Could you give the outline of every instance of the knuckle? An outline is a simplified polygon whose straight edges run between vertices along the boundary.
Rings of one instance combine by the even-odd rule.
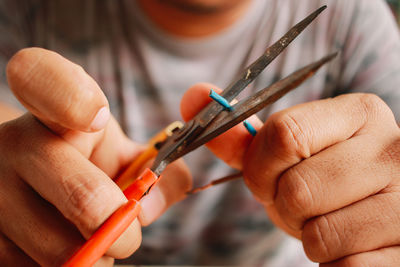
[[[71,221],[84,233],[90,233],[100,225],[102,224],[105,218],[109,215],[110,207],[110,203],[115,203],[114,199],[115,199],[114,195],[108,189],[106,185],[99,182],[95,179],[82,179],[79,177],[91,175],[90,173],[82,173],[67,177],[62,180],[62,185],[67,197],[66,200],[69,205],[65,205],[66,208],[64,216]]]
[[[374,119],[378,119],[383,117],[381,116],[393,118],[393,115],[391,110],[381,98],[374,94],[360,94],[359,100],[362,107],[365,113],[369,118]]]
[[[310,154],[308,143],[307,136],[298,121],[295,117],[288,113],[277,113],[272,115],[270,119],[270,129],[268,132],[270,140],[275,143],[280,150],[283,156],[292,155],[298,155],[303,158],[308,158]]]
[[[312,220],[306,223],[303,232],[302,238],[304,249],[307,255],[312,261],[321,262],[327,262],[335,260],[337,256],[336,248],[341,248],[342,243],[340,237],[337,227],[325,214]]]
[[[276,204],[278,209],[291,227],[299,231],[303,226],[304,221],[312,214],[312,211],[316,204],[314,198],[311,188],[307,181],[313,180],[304,178],[309,175],[309,172],[304,170],[304,168],[298,165],[285,172],[280,179],[278,185],[278,191],[276,197]]]

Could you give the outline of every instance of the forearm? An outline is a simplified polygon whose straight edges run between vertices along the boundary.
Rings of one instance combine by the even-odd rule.
[[[2,123],[13,119],[21,115],[22,113],[22,111],[13,107],[10,106],[2,102],[0,102],[0,123]]]

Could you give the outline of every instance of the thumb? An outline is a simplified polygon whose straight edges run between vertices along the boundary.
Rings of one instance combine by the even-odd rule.
[[[110,116],[108,103],[106,98],[97,84],[81,67],[64,58],[55,52],[39,48],[27,48],[20,51],[12,57],[7,66],[7,76],[9,85],[11,89],[20,102],[34,115],[54,131],[58,133],[62,133],[68,129],[88,132],[97,131],[105,127]]]
[[[207,147],[218,157],[234,168],[241,170],[244,154],[253,138],[252,136],[242,124],[239,124],[207,143]],[[184,95],[181,102],[181,111],[183,119],[186,121],[190,120],[194,116],[211,101],[209,94],[210,90],[212,89],[219,93],[222,90],[208,83],[201,83],[195,85],[188,89],[188,90]],[[251,116],[248,120],[255,129],[260,129],[263,124],[259,118],[255,116]]]

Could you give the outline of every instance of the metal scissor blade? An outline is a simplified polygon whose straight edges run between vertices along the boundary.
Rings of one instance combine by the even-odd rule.
[[[187,148],[208,126],[223,110],[223,107],[217,103],[211,102],[191,120],[185,124],[182,128],[167,139],[160,149],[152,167],[152,170],[159,176],[167,165],[187,152],[182,154],[182,152],[187,150]],[[266,52],[253,63],[243,71],[235,81],[223,91],[222,96],[229,101],[233,99],[249,84],[300,34],[303,30],[315,20],[322,11],[326,9],[326,6],[323,6],[293,27],[278,41],[266,50]]]
[[[234,105],[232,111],[225,111],[221,113],[215,119],[202,134],[201,134],[184,149],[178,156],[181,157],[186,154],[211,140],[259,111],[268,105],[273,103],[292,90],[296,88],[309,78],[313,76],[322,66],[336,57],[338,53],[337,52],[323,58],[318,61],[306,66],[283,79],[243,100]]]
[[[290,43],[298,37],[318,16],[322,12],[327,8],[327,6],[323,6],[317,10],[291,28],[283,37],[271,46],[253,63],[242,71],[238,76],[239,78],[230,84],[221,94],[227,101],[231,101],[253,81],[276,57],[282,53],[284,49],[288,47]],[[207,126],[223,108],[218,103],[212,102],[202,111],[196,117],[199,124],[203,127]]]

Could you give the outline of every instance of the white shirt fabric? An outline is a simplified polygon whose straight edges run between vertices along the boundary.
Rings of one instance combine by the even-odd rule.
[[[136,141],[143,142],[170,122],[179,119],[179,102],[186,89],[197,82],[210,82],[222,88],[226,87],[238,72],[263,53],[266,48],[281,37],[293,25],[324,4],[329,8],[281,55],[260,76],[241,96],[247,95],[280,79],[301,67],[335,51],[340,51],[338,58],[319,71],[317,75],[258,115],[264,119],[271,113],[297,104],[346,93],[359,92],[370,92],[378,95],[389,104],[398,119],[400,115],[400,43],[399,33],[384,0],[254,0],[245,15],[230,27],[212,36],[200,39],[187,39],[173,36],[157,28],[143,13],[136,1],[129,0],[45,1],[32,0],[22,3],[6,0],[0,4],[0,63],[3,68],[11,55],[20,48],[30,46],[39,46],[54,50],[80,65],[97,81],[108,97],[112,111],[130,137]],[[154,224],[144,229],[143,245],[131,258],[120,263],[178,265],[271,266],[313,266],[305,256],[300,242],[289,237],[271,224],[262,206],[257,203],[241,180],[216,187],[190,197],[175,205]],[[193,173],[195,185],[202,185],[232,171],[203,147],[184,158]],[[4,74],[0,92],[0,100],[17,104],[7,88]]]

